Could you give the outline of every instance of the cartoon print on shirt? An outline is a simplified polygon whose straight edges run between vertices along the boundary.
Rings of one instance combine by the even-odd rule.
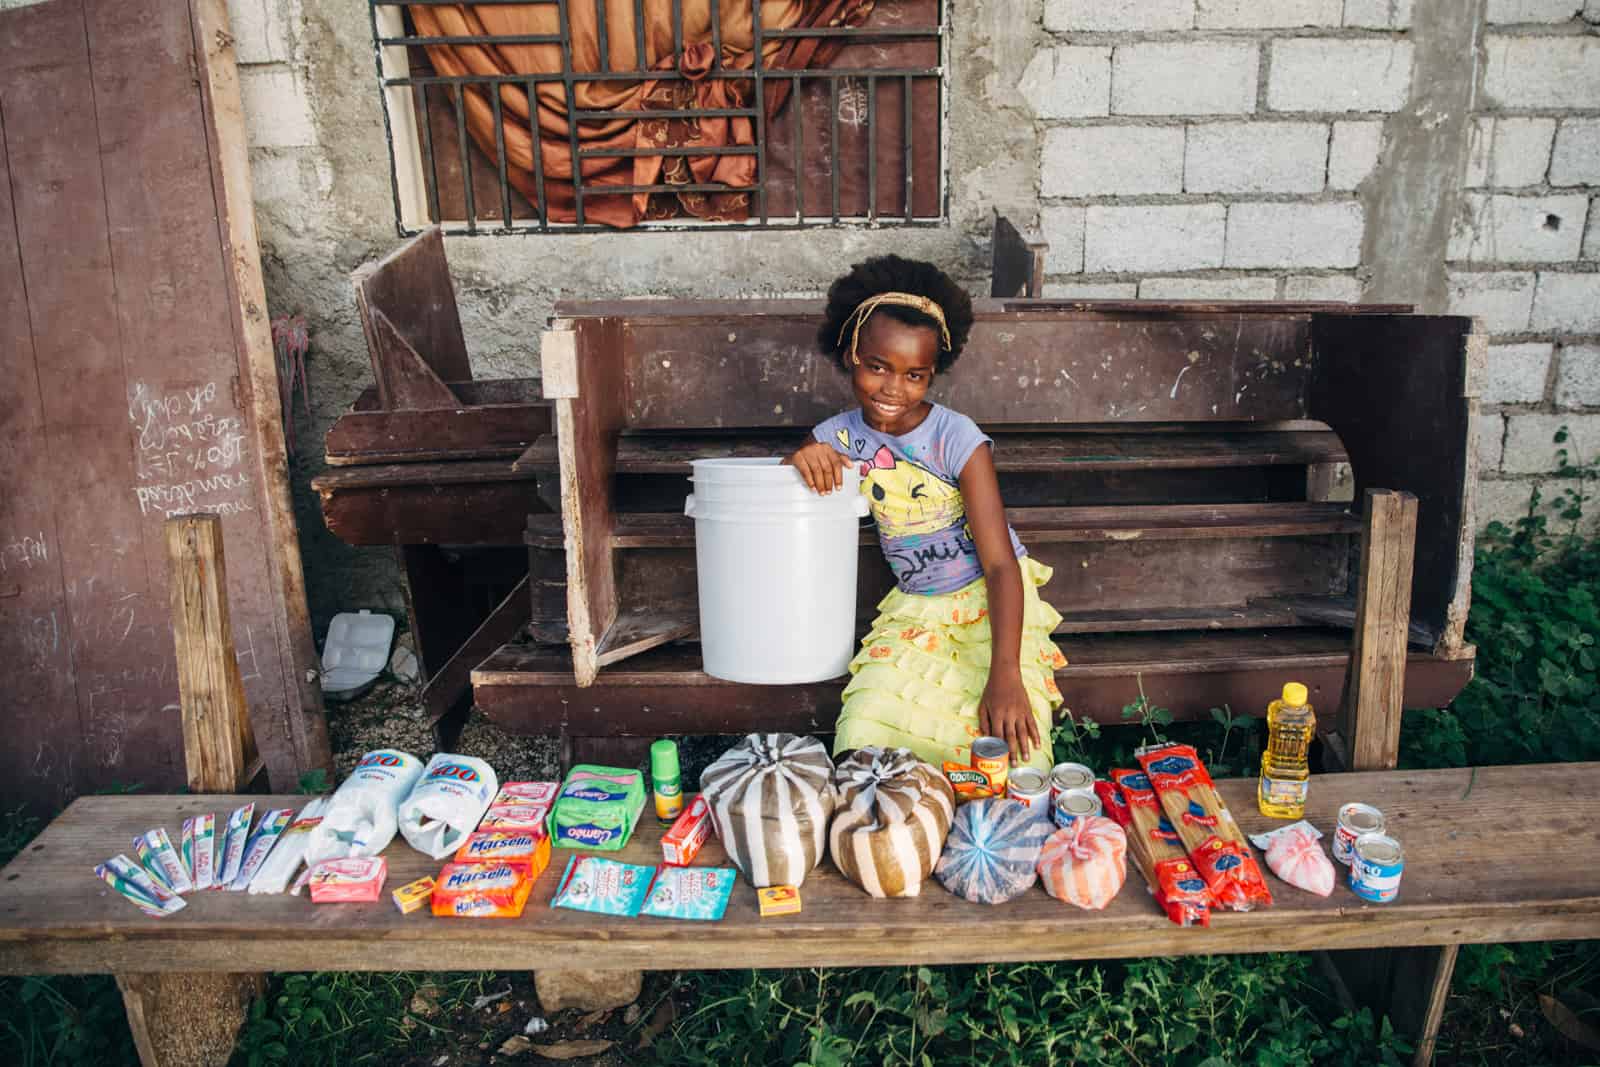
[[[959,486],[944,479],[922,465],[895,455],[885,446],[881,446],[869,457],[862,457],[866,441],[852,442],[847,431],[841,428],[835,436],[848,454],[858,461],[862,482],[861,492],[868,497],[874,517],[882,533],[895,537],[939,533],[964,522],[965,512]]]

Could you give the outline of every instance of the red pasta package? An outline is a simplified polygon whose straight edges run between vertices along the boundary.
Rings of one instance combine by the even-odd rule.
[[[1097,782],[1095,786],[1107,815],[1124,827],[1128,840],[1128,849],[1145,878],[1151,894],[1173,922],[1181,926],[1209,926],[1211,894],[1204,880],[1199,876],[1166,816],[1146,774],[1139,770],[1116,769],[1111,772],[1112,783]]]
[[[1137,755],[1169,821],[1207,885],[1216,904],[1241,912],[1272,904],[1272,897],[1249,845],[1214,787],[1206,768],[1191,745],[1165,744],[1140,749]]]

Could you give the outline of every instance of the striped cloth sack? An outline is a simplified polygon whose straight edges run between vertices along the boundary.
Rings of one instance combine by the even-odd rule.
[[[1038,860],[1038,872],[1049,895],[1088,910],[1104,909],[1120,890],[1125,880],[1127,840],[1124,829],[1111,820],[1098,815],[1077,818],[1069,827],[1058,830],[1047,839]]]
[[[731,859],[753,886],[800,885],[823,855],[828,823],[835,806],[833,764],[822,741],[785,733],[749,734],[705,770],[700,777],[701,792],[709,807],[716,831]]]
[[[915,897],[940,855],[954,815],[954,792],[940,771],[917,758],[908,748],[862,747],[840,764],[833,779],[839,791],[838,809],[829,831],[829,851],[836,866],[847,878],[875,897]]]
[[[959,808],[934,874],[949,892],[975,903],[998,904],[1014,898],[1029,889],[1037,879],[1035,867],[1042,845],[1054,826],[1026,806],[1010,798],[997,797],[969,802]]]

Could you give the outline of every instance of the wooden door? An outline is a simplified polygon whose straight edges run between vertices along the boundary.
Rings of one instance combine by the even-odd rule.
[[[292,789],[298,771],[327,763],[328,748],[318,695],[297,542],[288,503],[281,425],[253,219],[234,61],[221,0],[52,0],[0,13],[0,337],[0,749],[0,803],[52,808],[74,794],[126,784],[165,790],[183,785],[185,776],[161,522],[170,514],[206,510],[223,515],[233,632],[255,730],[275,787]]]

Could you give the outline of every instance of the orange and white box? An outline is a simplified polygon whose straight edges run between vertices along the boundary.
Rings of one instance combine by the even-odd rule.
[[[677,818],[662,838],[663,861],[668,865],[682,867],[691,864],[710,834],[711,824],[709,806],[702,795],[697,795],[689,805]]]
[[[548,864],[552,845],[547,834],[542,829],[538,831],[522,830],[479,830],[467,837],[453,857],[456,864],[502,862],[526,868],[530,879],[536,878]]]
[[[441,871],[431,898],[431,911],[436,916],[491,918],[515,918],[521,915],[532,886],[533,878],[528,876],[526,867],[500,862],[488,863],[448,863]]]

